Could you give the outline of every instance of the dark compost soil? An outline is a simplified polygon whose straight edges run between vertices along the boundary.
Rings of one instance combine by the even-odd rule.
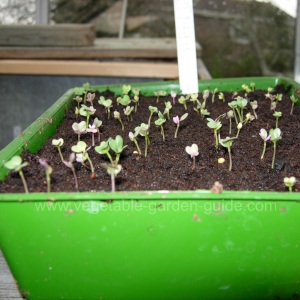
[[[116,105],[115,96],[108,91],[104,97],[113,99],[112,117],[107,121],[107,115],[103,107],[98,104],[99,94],[97,95],[93,105],[97,110],[95,115],[90,118],[98,117],[104,122],[100,128],[102,141],[120,134],[128,146],[122,153],[120,163],[123,168],[116,180],[116,190],[121,191],[144,190],[184,190],[207,189],[211,188],[215,181],[220,181],[227,190],[287,191],[283,183],[283,178],[293,176],[300,179],[300,160],[299,145],[300,139],[299,124],[300,108],[296,105],[293,115],[290,115],[291,102],[287,94],[283,95],[283,100],[278,103],[276,110],[282,112],[282,116],[279,120],[279,127],[282,132],[282,138],[277,145],[275,167],[271,170],[271,163],[273,151],[273,143],[268,141],[264,160],[260,159],[263,146],[263,142],[259,135],[260,128],[268,130],[275,127],[275,118],[270,108],[270,100],[265,98],[266,92],[258,90],[247,95],[249,101],[258,100],[257,118],[244,126],[241,131],[238,139],[233,142],[232,151],[233,166],[232,171],[228,171],[228,151],[221,146],[218,153],[215,148],[215,141],[213,133],[207,125],[207,121],[202,119],[193,109],[192,103],[188,101],[188,110],[189,116],[182,122],[178,134],[178,139],[173,139],[176,126],[172,119],[176,115],[182,116],[186,111],[177,100],[170,113],[171,119],[164,124],[166,142],[162,141],[160,130],[154,123],[157,118],[157,114],[153,115],[150,131],[150,144],[147,157],[140,156],[134,153],[136,149],[134,143],[129,140],[128,133],[143,122],[147,123],[149,115],[148,105],[157,106],[160,111],[164,111],[164,101],[173,101],[170,96],[162,97],[157,105],[155,97],[140,97],[140,103],[137,113],[133,113],[133,121],[127,121],[122,111],[124,107]],[[23,153],[23,160],[29,163],[24,169],[24,174],[27,180],[30,192],[46,192],[45,172],[38,162],[38,158],[45,158],[53,169],[51,191],[75,191],[74,181],[71,170],[62,164],[57,150],[52,144],[51,137],[37,154]],[[95,167],[96,177],[91,179],[89,170],[79,163],[75,164],[78,178],[80,191],[107,191],[111,190],[110,177],[99,164],[109,160],[105,156],[99,154],[91,147],[89,155]],[[74,107],[67,112],[65,120],[62,124],[53,138],[64,138],[62,153],[67,160],[71,152],[71,146],[77,144],[77,136],[72,129],[72,124],[85,119],[80,116],[77,120],[74,113],[75,101]],[[210,94],[207,103],[207,107],[211,118],[216,118],[230,109],[227,103],[233,100],[233,93],[223,93],[227,96],[225,104],[216,97],[213,105]],[[12,172],[0,186],[0,192],[23,192],[23,187],[19,175]],[[199,154],[196,159],[196,169],[192,171],[192,160],[185,151],[185,146],[191,146],[194,142],[199,146]],[[221,138],[228,136],[229,122],[226,118],[222,119]],[[121,130],[120,123],[113,118],[114,109],[120,111],[126,130]],[[86,134],[81,139],[91,146],[91,134]],[[139,144],[143,153],[145,143],[144,138],[138,137]],[[286,92],[282,86],[278,86],[275,93]],[[237,133],[236,125],[233,119],[233,126],[232,137]],[[225,158],[225,163],[218,164],[219,157]],[[252,112],[248,103],[245,113]],[[297,182],[293,190],[299,191],[299,186]],[[198,98],[202,103],[202,93]],[[244,97],[244,92],[238,94]],[[99,145],[96,137],[96,146]]]

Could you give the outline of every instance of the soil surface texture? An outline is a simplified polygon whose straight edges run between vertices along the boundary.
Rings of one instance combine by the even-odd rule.
[[[270,108],[271,101],[265,96],[267,92],[259,90],[247,94],[248,104],[243,114],[253,113],[248,102],[256,100],[258,104],[256,111],[258,118],[244,124],[237,139],[233,140],[232,148],[232,171],[228,171],[229,163],[228,149],[221,146],[216,152],[214,132],[207,126],[208,121],[195,112],[193,103],[187,100],[187,111],[178,101],[178,95],[174,106],[171,96],[160,97],[158,104],[156,97],[141,97],[137,112],[132,112],[133,120],[129,122],[123,112],[123,106],[116,104],[116,97],[110,92],[106,92],[104,96],[113,100],[110,121],[103,106],[98,104],[99,94],[96,93],[94,104],[97,112],[91,117],[91,121],[96,117],[103,121],[100,131],[102,141],[121,135],[127,147],[123,151],[119,162],[122,166],[122,170],[116,177],[116,191],[149,190],[183,190],[210,189],[217,180],[228,190],[288,191],[283,182],[283,178],[294,176],[300,179],[300,154],[299,150],[300,136],[299,127],[300,107],[295,106],[293,115],[289,115],[292,103],[283,86],[278,86],[272,94],[283,93],[283,100],[278,102],[276,110],[282,112],[278,126],[282,132],[282,138],[277,144],[275,167],[271,169],[271,164],[273,152],[273,143],[269,140],[267,144],[264,158],[262,160],[263,141],[259,134],[261,128],[265,128],[268,133],[271,128],[275,128],[275,118]],[[38,163],[38,158],[46,159],[53,170],[51,177],[51,191],[76,191],[72,171],[62,163],[56,147],[52,146],[52,139],[64,138],[64,143],[61,148],[64,159],[68,160],[71,151],[71,147],[77,143],[77,136],[72,129],[72,124],[86,119],[81,116],[75,117],[76,100],[73,107],[66,114],[66,118],[57,131],[56,135],[49,139],[37,154],[23,153],[22,157],[29,165],[23,169],[28,185],[29,192],[45,192],[47,188],[44,168]],[[88,153],[94,165],[96,174],[95,178],[90,178],[91,170],[77,162],[74,163],[79,183],[79,191],[111,191],[111,178],[99,164],[109,162],[106,155],[98,154],[92,146]],[[136,153],[136,146],[128,137],[129,131],[134,132],[135,127],[147,122],[150,114],[149,106],[156,106],[163,113],[166,101],[170,101],[173,106],[170,112],[170,119],[165,122],[163,126],[166,140],[163,142],[160,128],[153,123],[158,119],[157,113],[153,115],[150,130],[150,142],[147,158]],[[210,113],[209,117],[214,119],[230,110],[228,104],[236,95],[224,92],[227,101],[223,102],[216,96],[213,104],[211,92],[206,102],[206,108]],[[12,172],[0,186],[0,192],[23,192],[23,186],[18,173]],[[229,121],[227,118],[221,118],[222,126],[220,130],[220,135],[223,139],[230,136],[234,137],[237,133],[237,127],[233,117],[232,122],[232,132],[229,136]],[[184,149],[194,143],[199,146],[199,154],[196,158],[195,171],[192,168],[193,161]],[[178,133],[178,138],[173,138],[177,126],[173,121],[173,117],[182,115],[187,112],[189,116],[181,123]],[[126,129],[122,131],[120,123],[113,116],[113,110],[119,111]],[[86,142],[90,148],[92,141],[92,133],[81,134],[81,140]],[[139,135],[137,139],[143,154],[145,146],[145,138]],[[292,190],[299,191],[299,186],[297,182]],[[225,158],[225,163],[218,163],[218,158]],[[203,95],[199,94],[198,100],[203,103]],[[97,134],[95,136],[96,146],[99,145]],[[240,92],[240,96],[245,96],[245,92]]]

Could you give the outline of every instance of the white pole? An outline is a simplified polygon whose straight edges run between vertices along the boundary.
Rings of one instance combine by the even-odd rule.
[[[177,54],[179,73],[179,79],[181,91],[183,94],[198,93],[198,83],[197,60],[196,52],[195,31],[194,21],[193,6],[193,0],[174,0],[175,25],[176,29]]]

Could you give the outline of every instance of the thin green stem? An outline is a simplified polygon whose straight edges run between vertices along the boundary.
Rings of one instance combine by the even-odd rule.
[[[146,158],[147,156],[147,154],[148,142],[146,137],[148,136],[145,136],[145,154],[144,154]]]
[[[215,139],[215,143],[216,151],[218,151],[218,141],[217,130],[214,130]]]
[[[164,143],[165,142],[165,138],[163,126],[161,126],[161,132],[163,139]]]
[[[279,117],[276,117],[276,123],[275,128],[278,128],[278,123]]]
[[[148,124],[150,127],[151,120],[153,113],[154,112],[150,112],[150,115],[148,120]]]
[[[72,170],[74,178],[75,183],[75,187],[78,192],[78,181],[75,169],[72,163],[71,171]]]
[[[229,119],[229,136],[231,134],[232,130],[232,121],[230,117]]]
[[[174,138],[177,138],[178,130],[180,125],[180,121],[177,125],[177,127],[175,133]]]
[[[26,181],[22,170],[19,170],[19,174],[23,183],[24,189],[26,194],[27,193],[29,192],[28,189],[27,182]]]
[[[124,125],[121,119],[122,118],[118,118],[119,122],[121,123],[122,131],[124,130]]]
[[[111,191],[114,192],[115,192],[115,176],[113,172],[112,171],[111,178]]]
[[[276,142],[273,142],[274,144],[273,156],[272,161],[272,165],[271,167],[273,170],[275,161],[276,149]]]
[[[51,178],[50,173],[46,171],[46,175],[47,189],[47,193],[50,193],[51,189]]]
[[[60,146],[56,147],[58,148],[58,150],[62,163],[64,160],[60,147]]]
[[[141,155],[141,151],[137,141],[135,138],[134,140],[133,140],[137,148],[139,155]]]
[[[266,148],[266,141],[264,141],[263,152],[262,150],[261,161],[264,157],[264,156]]]
[[[232,148],[228,147],[229,162],[229,171],[233,170],[232,169],[232,160],[231,153],[231,149]]]
[[[90,158],[88,154],[87,156],[87,159],[90,165],[92,174],[94,175],[96,173],[94,171],[94,167]]]

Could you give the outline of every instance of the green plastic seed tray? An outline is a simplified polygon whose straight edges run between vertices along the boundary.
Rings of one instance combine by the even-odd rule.
[[[23,296],[28,299],[206,299],[291,299],[300,292],[300,193],[280,192],[225,191],[219,195],[207,190],[196,191],[104,192],[0,194],[0,246]],[[0,152],[0,179],[4,180],[7,171],[2,164],[26,148],[35,153],[49,137],[54,134],[74,96],[74,88],[66,93],[20,136]],[[257,89],[266,89],[281,83],[299,88],[298,84],[288,78],[252,78],[205,80],[199,82],[199,90],[239,91],[243,83],[255,82]],[[162,82],[151,84],[136,84],[143,94],[152,95],[155,90],[164,89],[168,91],[179,88],[178,82]],[[94,87],[99,91],[109,89],[120,94],[122,85]],[[101,200],[112,200],[111,204]]]

